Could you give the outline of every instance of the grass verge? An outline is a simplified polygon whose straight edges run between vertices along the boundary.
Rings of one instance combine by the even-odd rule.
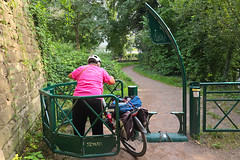
[[[209,148],[218,149],[222,149],[227,150],[236,149],[240,147],[240,136],[239,132],[203,132],[205,133],[201,133],[199,137],[199,142],[201,145],[205,145]]]
[[[134,67],[134,71],[144,76],[151,78],[151,79],[159,81],[164,83],[168,85],[179,87],[183,86],[182,85],[182,81],[180,77],[175,77],[171,76],[171,77],[166,76],[162,76],[159,74],[151,70],[146,69],[139,65],[138,65]]]

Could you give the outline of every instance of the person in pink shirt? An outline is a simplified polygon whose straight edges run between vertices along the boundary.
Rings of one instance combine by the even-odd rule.
[[[73,96],[86,96],[99,95],[103,94],[103,83],[108,83],[106,84],[112,85],[116,82],[115,81],[114,77],[110,76],[106,70],[100,67],[101,63],[101,59],[96,55],[90,55],[87,61],[88,65],[81,66],[68,75],[68,77],[77,81],[77,85],[74,92]],[[97,117],[94,114],[85,104],[82,99],[77,99],[79,100],[74,100],[73,104],[74,104],[72,112],[73,122],[74,125],[80,134],[83,136],[85,132],[85,126],[87,119],[88,116],[90,120],[91,125],[94,122]],[[102,110],[103,106],[102,105],[102,99],[100,98],[86,98],[88,99],[84,99],[94,110],[97,114],[100,114]],[[97,120],[92,129],[92,134],[94,135],[98,135],[103,134],[103,123],[99,120]],[[74,130],[74,134],[76,135],[77,134]]]

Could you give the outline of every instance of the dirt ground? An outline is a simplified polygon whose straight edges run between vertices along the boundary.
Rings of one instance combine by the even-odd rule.
[[[152,132],[156,132],[160,131],[165,132],[176,133],[178,130],[179,124],[178,120],[175,116],[170,114],[171,111],[182,111],[182,89],[180,88],[169,86],[151,79],[147,78],[136,73],[132,71],[133,66],[123,68],[123,71],[137,84],[138,88],[138,94],[141,99],[143,104],[142,106],[150,111],[155,111],[159,114],[152,116],[150,123],[150,129]],[[122,146],[119,155],[114,156],[98,158],[90,158],[90,160],[149,160],[239,160],[240,156],[239,151],[235,150],[228,151],[222,150],[216,150],[207,148],[202,145],[197,144],[196,141],[189,138],[189,142],[168,142],[152,143],[148,143],[147,153],[143,157],[135,158],[125,151]],[[187,121],[187,126],[189,123]]]

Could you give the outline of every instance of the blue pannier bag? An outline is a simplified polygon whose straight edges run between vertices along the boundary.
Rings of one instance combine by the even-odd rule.
[[[119,105],[118,103],[119,107],[119,114],[122,114],[126,112],[134,109],[135,108],[140,108],[142,104],[142,103],[139,97],[137,96],[136,96],[133,98],[129,101],[128,101],[125,99],[119,98]],[[113,107],[117,106],[115,105],[115,101],[113,101],[112,106]]]

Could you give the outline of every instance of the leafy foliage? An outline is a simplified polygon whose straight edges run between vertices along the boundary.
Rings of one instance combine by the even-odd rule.
[[[122,1],[114,0],[106,0],[107,6],[110,14],[109,18],[110,26],[107,36],[107,40],[108,44],[107,48],[112,52],[114,57],[117,58],[121,59],[126,51],[126,50],[131,44],[128,38],[128,35],[132,36],[136,34],[136,32],[137,32],[143,28],[143,26],[141,22],[142,21],[142,17],[145,13],[145,2],[147,1],[131,0],[120,0]],[[156,0],[148,0],[147,2],[154,6],[158,4]]]
[[[158,73],[168,76],[179,76],[180,74],[176,53],[171,45],[154,45],[149,38],[149,31],[147,21],[144,17],[145,13],[145,2],[136,0],[125,0],[121,1],[115,0],[95,0],[87,1],[65,0],[51,2],[47,0],[42,1],[35,0],[31,1],[33,10],[32,14],[36,22],[37,30],[41,49],[46,56],[44,58],[45,70],[54,70],[56,66],[52,65],[57,53],[53,52],[51,46],[52,40],[67,43],[87,54],[92,51],[97,46],[106,38],[108,44],[107,48],[111,51],[113,58],[118,58],[122,59],[128,48],[135,45],[142,52],[140,56],[140,61],[146,68],[150,68]],[[239,8],[240,0],[180,0],[176,1],[170,0],[149,0],[148,3],[157,11],[168,26],[176,39],[180,48],[184,61],[188,79],[202,81],[235,81],[239,76],[236,70],[240,70],[240,56],[239,35],[240,31],[239,27],[240,21]],[[47,71],[47,76],[51,82],[54,78]],[[136,35],[134,45],[129,37]]]
[[[89,53],[86,48],[91,48],[90,46],[86,46],[80,50],[76,50],[75,44],[70,42],[64,43],[61,41],[53,42],[53,34],[49,33],[49,28],[47,23],[49,19],[47,16],[49,15],[45,6],[43,2],[39,1],[33,1],[30,7],[30,12],[34,20],[36,28],[37,36],[42,54],[42,58],[44,66],[46,73],[47,83],[63,83],[69,81],[68,74],[78,67],[87,63],[86,60],[90,54],[97,54],[93,52]],[[120,69],[115,63],[115,62],[111,60],[110,56],[105,54],[101,54],[102,56],[103,63],[102,67],[108,71],[110,75],[112,75],[116,78],[120,79],[125,77],[127,77]]]
[[[189,34],[183,32],[179,32],[178,38],[179,37],[184,47],[184,49],[187,53],[185,58],[189,59],[188,71],[192,70],[191,75],[193,77],[197,77],[202,81],[219,81],[234,80],[234,72],[237,68],[234,65],[239,59],[239,40],[237,37],[240,31],[236,24],[240,24],[232,13],[229,7],[231,7],[225,2],[220,0],[216,1],[208,0],[200,1],[195,1],[187,3],[179,12],[184,13],[181,17],[177,17],[178,22],[182,21],[186,18],[189,23],[181,23],[178,30],[188,30]]]
[[[52,43],[52,35],[49,31],[47,24],[47,12],[45,7],[41,1],[33,1],[29,7],[30,16],[33,18],[37,35],[38,45],[39,43],[39,49],[41,50],[42,60],[44,65],[44,69],[46,72],[46,78],[50,81],[52,80],[51,73],[50,71],[53,70],[51,65],[53,60],[52,51],[52,47],[51,49]]]
[[[108,27],[107,20],[108,13],[103,5],[103,0],[80,1],[76,0],[71,0],[65,1],[61,1],[57,1],[54,3],[52,3],[45,6],[48,8],[50,14],[48,23],[50,31],[53,33],[55,39],[58,40],[60,39],[66,42],[75,42],[77,49],[82,49],[87,48],[89,49],[97,47],[103,41],[106,36],[106,31]]]
[[[229,0],[225,1],[221,0],[180,0],[176,1],[166,0],[162,0],[158,2],[161,4],[161,8],[156,10],[171,30],[177,40],[181,50],[186,68],[188,78],[192,80],[205,81],[235,81],[237,77],[237,71],[240,67],[239,61],[240,57],[239,35],[240,31],[239,26],[240,22],[239,19],[240,15],[239,8],[240,0]],[[145,24],[144,30],[140,32],[137,40],[138,48],[142,50],[141,63],[164,75],[178,75],[179,73],[175,64],[177,63],[172,50],[170,46],[161,46],[163,45],[153,46],[148,39],[149,31]],[[143,24],[148,23],[144,19]]]
[[[86,65],[87,61],[86,61],[89,55],[83,50],[75,50],[75,48],[73,44],[69,43],[54,42],[53,45],[53,60],[51,66],[52,64],[52,70],[49,71],[50,76],[51,74],[52,82],[55,83],[63,83],[69,81],[68,74],[72,72],[75,69],[82,65]]]
[[[25,138],[26,144],[24,148],[23,153],[20,157],[17,153],[13,159],[14,160],[28,160],[26,159],[33,160],[45,160],[43,150],[41,150],[40,148],[42,147],[38,145],[41,144],[43,134],[42,136],[42,134],[41,127],[42,129],[41,120],[39,119],[37,119],[34,128],[29,131],[25,136]],[[39,148],[40,150],[39,152]]]
[[[115,79],[120,79],[124,81],[124,83],[128,83],[132,81],[127,77],[127,75],[121,71],[121,68],[116,62],[111,59],[111,55],[106,53],[93,53],[95,52],[89,53],[84,52],[86,51],[80,50],[75,50],[73,45],[69,43],[65,43],[55,42],[53,43],[54,49],[53,55],[54,53],[54,55],[52,67],[53,69],[50,74],[52,75],[53,81],[55,83],[62,83],[70,81],[71,80],[67,77],[69,73],[70,73],[77,68],[82,65],[86,65],[87,63],[87,58],[88,58],[90,54],[97,54],[102,60],[102,62],[101,67],[105,69],[111,75],[115,77]]]

